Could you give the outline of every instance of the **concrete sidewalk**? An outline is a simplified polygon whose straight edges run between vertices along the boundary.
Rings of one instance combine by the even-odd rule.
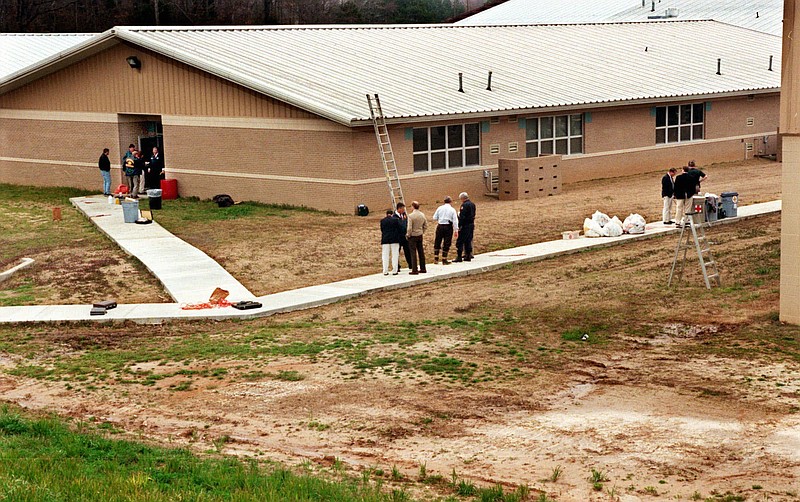
[[[448,266],[430,265],[427,274],[411,276],[406,272],[397,276],[377,274],[328,284],[309,287],[263,296],[256,299],[264,305],[260,309],[241,311],[231,308],[186,311],[181,309],[179,304],[128,304],[109,311],[105,316],[89,316],[90,305],[0,307],[0,322],[87,321],[131,320],[142,323],[154,323],[174,319],[218,319],[263,317],[279,313],[310,308],[376,292],[384,291],[487,272],[512,264],[531,262],[589,249],[619,245],[635,240],[657,237],[678,232],[674,226],[666,226],[661,223],[648,224],[646,233],[639,235],[625,235],[614,238],[582,238],[571,240],[558,240],[540,243],[479,255],[471,262],[457,263]],[[739,217],[722,220],[715,225],[731,224],[744,219],[780,212],[781,200],[739,207]],[[667,246],[672,247],[676,244],[670,239]]]
[[[251,300],[255,296],[250,292],[213,259],[200,250],[172,234],[156,222],[145,225],[124,222],[122,205],[108,204],[102,196],[70,198],[73,205],[84,214],[104,233],[127,253],[137,258],[163,285],[172,298],[178,303],[198,303],[206,301],[217,286],[230,292],[229,298],[233,300]],[[140,207],[146,209],[148,204],[140,199]],[[158,220],[158,211],[154,211],[154,219]]]

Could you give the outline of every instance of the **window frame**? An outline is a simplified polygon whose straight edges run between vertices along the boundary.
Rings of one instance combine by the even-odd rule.
[[[532,158],[547,155],[579,155],[584,153],[585,124],[586,120],[583,113],[568,113],[557,115],[538,116],[526,118],[525,131],[525,158]],[[566,135],[558,135],[559,123],[561,118],[566,118]],[[528,138],[532,123],[536,123],[536,138]],[[555,153],[559,150],[558,144],[565,141],[566,149],[565,153]],[[580,141],[580,151],[573,151],[573,143],[576,139]],[[574,127],[574,122],[579,120],[580,134],[573,133]],[[549,137],[542,137],[543,120],[549,133]],[[536,144],[536,155],[529,155],[532,144]],[[543,151],[542,144],[549,144],[550,148]]]
[[[704,102],[692,102],[688,103],[671,104],[655,107],[655,145],[664,145],[697,141],[705,139],[705,123],[706,111]],[[688,121],[684,114],[688,111]]]
[[[451,124],[412,128],[412,139],[420,131],[425,130],[427,141],[426,150],[417,150],[416,145],[412,143],[412,165],[414,173],[419,173],[439,171],[469,167],[481,166],[481,122],[468,122]],[[441,128],[444,132],[444,148],[432,149],[432,130]],[[460,127],[460,146],[450,146],[451,138],[451,128]],[[468,126],[474,126],[478,144],[467,145]],[[443,167],[433,167],[432,162],[434,156],[444,155]],[[467,158],[468,154],[474,155],[477,151],[477,163],[467,165]],[[417,159],[425,157],[426,169],[417,169]],[[451,165],[451,156],[455,159],[455,154],[460,154],[460,165]]]

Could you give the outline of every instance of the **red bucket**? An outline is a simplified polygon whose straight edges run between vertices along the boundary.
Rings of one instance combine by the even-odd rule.
[[[178,199],[178,183],[176,179],[164,179],[166,180],[161,180],[160,185],[162,192],[162,199],[167,200],[174,199]]]

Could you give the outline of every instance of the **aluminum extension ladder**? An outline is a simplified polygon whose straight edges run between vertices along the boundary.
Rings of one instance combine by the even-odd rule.
[[[399,175],[392,148],[388,130],[382,110],[378,95],[371,96],[367,93],[366,97],[370,108],[370,112],[374,127],[382,162],[384,169],[388,186],[393,209],[396,209],[398,203],[404,201]]]
[[[677,267],[678,271],[677,279],[681,280],[683,272],[687,259],[688,249],[694,248],[698,257],[702,273],[707,289],[711,289],[712,283],[718,287],[722,286],[721,285],[719,272],[715,261],[712,254],[710,243],[706,238],[705,229],[706,223],[694,224],[693,215],[702,213],[687,213],[689,222],[688,227],[692,233],[687,232],[687,225],[682,225],[680,235],[676,248],[668,283],[668,287],[671,286]],[[683,250],[683,257],[678,267],[679,255],[681,250]],[[685,240],[683,235],[686,234]]]

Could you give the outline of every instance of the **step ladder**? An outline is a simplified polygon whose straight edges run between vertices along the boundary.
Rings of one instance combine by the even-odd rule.
[[[695,223],[693,216],[700,213],[687,213],[689,224],[682,226],[680,234],[676,248],[668,283],[669,288],[672,284],[677,267],[677,280],[681,280],[687,259],[688,252],[690,248],[694,248],[698,257],[702,273],[707,289],[711,289],[712,283],[718,287],[721,286],[720,277],[717,266],[712,254],[710,242],[706,238],[705,228],[709,224],[701,223]],[[683,256],[678,266],[679,256],[681,251],[683,251]]]
[[[371,96],[367,93],[366,97],[369,105],[371,118],[373,122],[377,141],[385,173],[392,205],[392,209],[396,209],[398,203],[404,201],[399,175],[392,148],[388,130],[382,110],[378,95]]]

